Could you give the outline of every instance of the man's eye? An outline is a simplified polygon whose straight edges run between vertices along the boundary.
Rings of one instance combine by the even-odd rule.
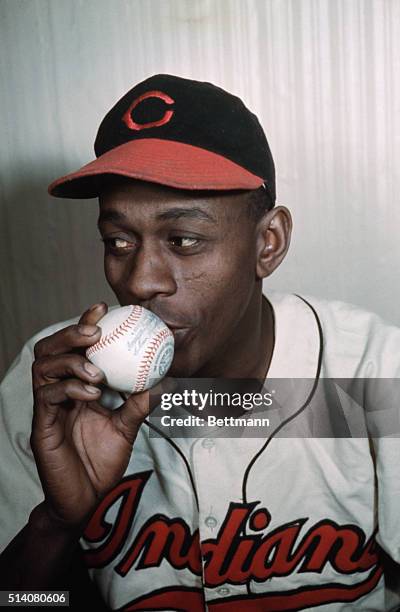
[[[103,241],[107,247],[111,248],[115,251],[122,251],[127,250],[133,247],[133,243],[129,242],[129,241],[122,238],[105,238],[107,239],[103,239]]]
[[[121,238],[116,238],[113,240],[114,244],[113,245],[114,247],[124,249],[129,248],[130,244],[128,241]]]
[[[179,248],[190,248],[198,245],[199,241],[198,239],[194,238],[186,237],[174,236],[169,239],[169,240],[172,245]]]

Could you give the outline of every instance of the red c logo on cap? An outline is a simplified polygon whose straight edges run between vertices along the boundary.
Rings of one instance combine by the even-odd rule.
[[[134,130],[140,130],[163,125],[169,122],[174,112],[173,110],[166,110],[162,118],[156,121],[140,124],[133,121],[131,114],[133,110],[139,103],[148,98],[159,98],[169,105],[175,102],[172,98],[163,92],[159,91],[150,91],[143,94],[134,100],[125,113],[122,119],[128,128]]]

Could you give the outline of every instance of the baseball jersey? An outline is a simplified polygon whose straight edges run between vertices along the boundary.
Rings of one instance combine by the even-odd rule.
[[[141,427],[124,477],[101,502],[80,539],[87,567],[109,608],[123,610],[169,610],[231,612],[313,610],[327,612],[399,610],[400,600],[397,586],[383,571],[380,547],[395,563],[400,563],[400,442],[393,429],[368,435],[354,434],[356,405],[339,381],[346,380],[400,379],[400,329],[385,324],[379,317],[351,305],[271,292],[267,294],[275,316],[275,343],[267,380],[298,380],[302,382],[276,411],[281,417],[265,437],[222,437],[214,434],[193,438],[155,438],[147,421]],[[30,370],[35,342],[74,321],[68,321],[49,327],[26,344],[1,386],[0,464],[1,546],[5,546],[26,523],[32,508],[44,499],[29,442],[32,414]],[[319,419],[332,385],[316,386],[317,381],[334,380],[348,432],[336,434],[335,426]],[[379,412],[385,402],[395,425],[398,420],[396,403],[389,394],[378,392],[373,399]],[[102,402],[112,410],[122,402],[117,393],[104,393]]]

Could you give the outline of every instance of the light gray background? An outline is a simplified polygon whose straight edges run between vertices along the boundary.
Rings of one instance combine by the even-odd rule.
[[[257,113],[267,133],[277,166],[278,199],[293,212],[295,227],[290,255],[265,286],[353,302],[380,314],[386,319],[400,325],[399,300],[400,257],[398,243],[399,213],[400,105],[400,1],[388,0],[0,0],[1,138],[0,243],[1,372],[9,365],[25,339],[47,324],[75,315],[97,300],[113,300],[103,278],[100,243],[95,228],[97,201],[71,201],[52,199],[46,194],[47,183],[93,159],[93,140],[100,120],[117,99],[135,83],[155,73],[166,72],[216,83],[242,97],[250,108]]]

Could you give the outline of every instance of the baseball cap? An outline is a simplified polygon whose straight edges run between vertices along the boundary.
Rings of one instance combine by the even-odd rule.
[[[275,176],[274,163],[265,134],[256,116],[247,109],[241,99],[210,83],[197,81],[160,73],[151,77],[136,85],[121,98],[106,115],[100,125],[94,145],[96,159],[77,170],[52,182],[48,189],[50,195],[69,198],[90,198],[98,196],[101,189],[99,178],[104,175],[118,175],[178,188],[194,190],[251,190],[264,186],[273,203],[275,202]]]

